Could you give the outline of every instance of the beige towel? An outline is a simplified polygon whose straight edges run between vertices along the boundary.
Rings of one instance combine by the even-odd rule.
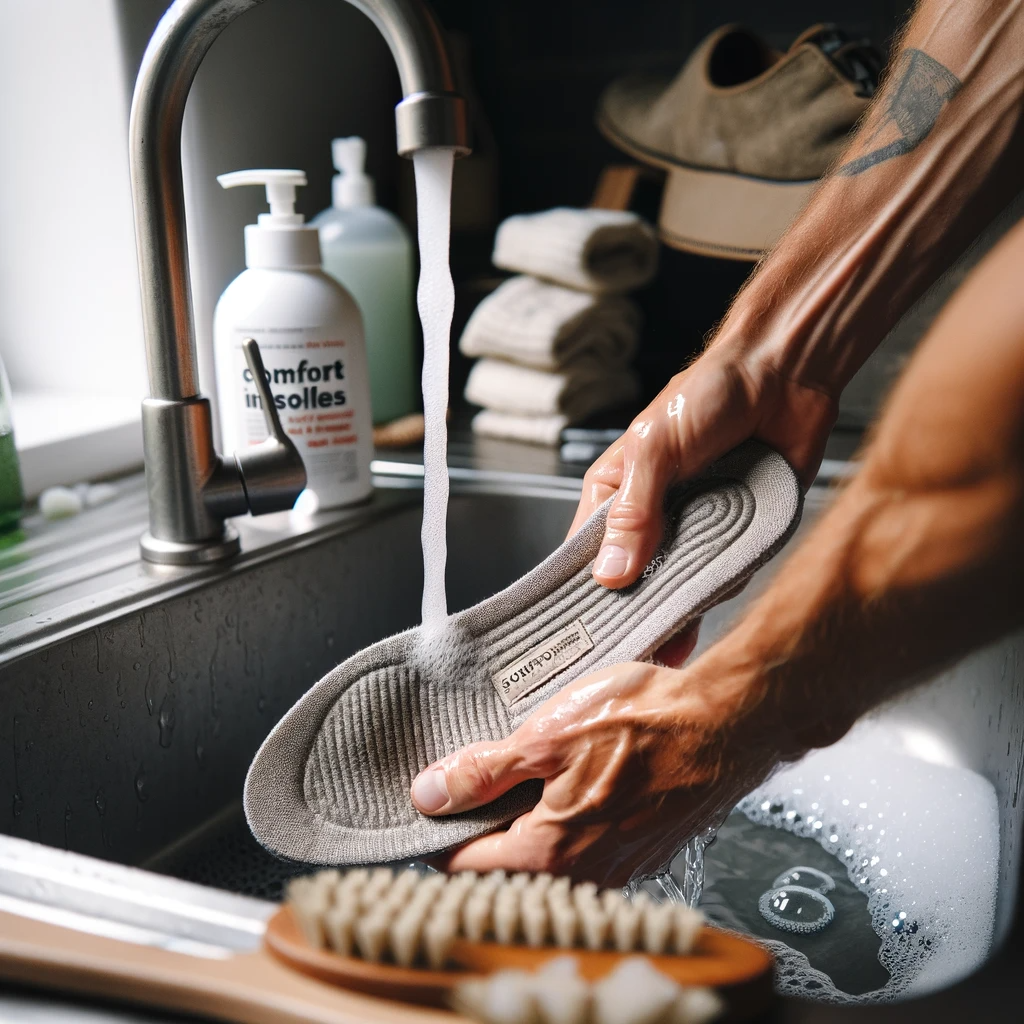
[[[584,356],[611,369],[628,363],[636,349],[641,321],[640,311],[632,301],[620,296],[601,297],[524,276],[516,276],[505,282],[479,304],[469,320],[460,341],[461,353],[471,357],[500,357],[542,370],[555,370]]]
[[[480,436],[523,442],[552,447],[559,445],[561,432],[568,424],[567,417],[559,414],[544,416],[522,415],[483,409],[472,420],[472,432]]]
[[[631,212],[599,209],[554,208],[549,212],[509,217],[498,227],[492,259],[497,267],[543,278],[569,287],[600,294],[624,292],[648,283],[657,271],[658,243],[652,227]]]
[[[569,423],[578,423],[595,413],[635,400],[639,394],[639,385],[635,373],[626,367],[610,371],[587,360],[575,363],[559,372],[548,372],[521,366],[495,359],[481,359],[473,366],[466,384],[465,397],[469,402],[495,411],[532,416],[564,415]]]

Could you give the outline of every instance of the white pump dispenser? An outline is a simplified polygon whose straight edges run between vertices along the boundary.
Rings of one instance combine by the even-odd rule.
[[[366,143],[360,136],[333,139],[332,145],[332,155],[334,166],[340,173],[332,178],[332,196],[333,206],[338,209],[348,209],[375,205],[375,188],[373,179],[366,174],[364,169],[366,152]]]
[[[258,215],[258,224],[246,226],[244,230],[246,266],[250,268],[321,268],[321,255],[317,230],[305,224],[303,215],[295,213],[296,187],[308,184],[304,171],[260,169],[238,171],[219,175],[217,179],[224,189],[248,185],[265,185],[270,212]]]
[[[386,423],[415,411],[418,406],[418,375],[415,352],[414,313],[414,268],[412,244],[405,227],[392,213],[375,205],[374,181],[365,172],[366,143],[359,137],[333,139],[331,156],[339,173],[332,181],[333,206],[319,214],[311,222],[320,232],[324,269],[353,295],[363,313],[375,423]]]
[[[255,169],[219,175],[218,182],[225,188],[247,185],[264,186],[270,210],[244,229],[246,270],[229,285],[218,302],[214,318],[214,343],[223,444],[229,451],[260,443],[266,435],[260,403],[241,345],[250,336],[259,343],[269,383],[283,426],[299,449],[307,469],[308,485],[298,504],[305,510],[340,506],[362,500],[371,494],[372,420],[362,316],[352,296],[322,269],[319,232],[295,212],[296,188],[306,184],[305,172],[297,170]]]

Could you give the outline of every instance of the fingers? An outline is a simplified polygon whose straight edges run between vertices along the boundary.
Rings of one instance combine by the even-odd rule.
[[[552,769],[538,754],[538,743],[517,742],[517,733],[500,742],[474,744],[430,766],[417,776],[411,787],[412,803],[422,814],[445,815],[472,809],[492,801],[519,783],[534,778],[542,778]]]
[[[598,508],[617,490],[621,481],[623,444],[621,440],[614,443],[588,470],[584,478],[581,496],[573,521],[566,537],[572,537],[593,513]]]
[[[596,559],[593,575],[597,582],[614,590],[629,585],[637,579],[654,554],[661,539],[663,527],[663,502],[665,490],[675,477],[674,446],[663,438],[649,438],[650,424],[638,420],[628,432],[622,456],[623,463],[622,480],[608,513],[604,541]]]
[[[663,644],[654,654],[653,659],[655,663],[670,668],[679,668],[685,663],[697,645],[702,618],[698,618],[687,625]]]
[[[512,872],[528,871],[533,873],[549,870],[553,866],[549,850],[550,844],[538,831],[533,812],[529,812],[515,821],[507,831],[491,834],[472,841],[449,854],[447,859],[446,870],[453,873],[466,870],[473,870],[482,873],[500,869]]]

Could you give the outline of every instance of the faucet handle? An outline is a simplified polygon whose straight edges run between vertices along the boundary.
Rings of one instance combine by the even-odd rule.
[[[254,338],[247,338],[242,343],[243,353],[258,392],[268,432],[271,438],[275,439],[286,445],[295,446],[283,429],[270,387],[258,343]]]
[[[242,342],[243,351],[260,399],[269,435],[263,443],[235,453],[235,461],[240,474],[250,512],[255,515],[291,508],[307,482],[306,471],[300,454],[294,443],[283,428],[267,378],[258,343],[251,337]]]

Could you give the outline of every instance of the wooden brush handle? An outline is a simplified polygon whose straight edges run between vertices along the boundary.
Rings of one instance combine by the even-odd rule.
[[[363,995],[327,984],[291,969],[264,950],[217,959],[198,957],[91,935],[0,911],[0,980],[137,1004],[247,1024],[454,1024],[451,1013]]]

